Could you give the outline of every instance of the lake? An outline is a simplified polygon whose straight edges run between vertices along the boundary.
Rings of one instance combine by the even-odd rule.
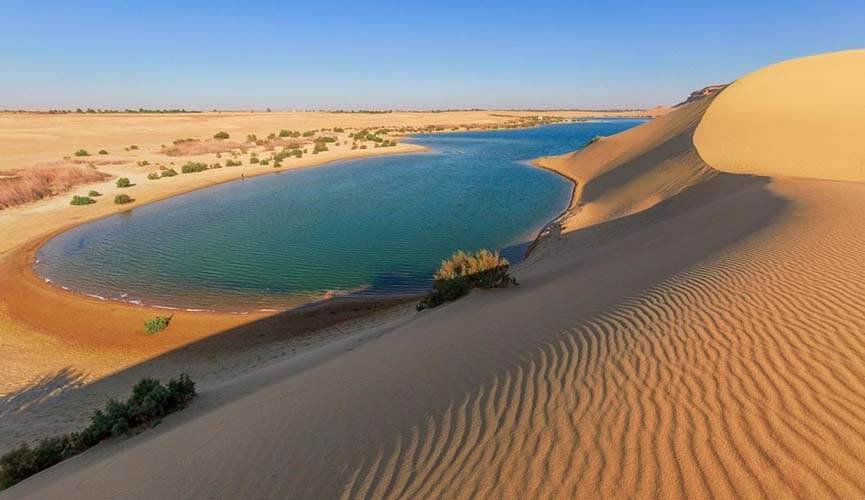
[[[414,293],[428,289],[437,264],[456,250],[499,249],[513,263],[519,262],[539,229],[568,207],[572,184],[556,174],[527,164],[529,159],[577,150],[597,135],[612,135],[642,122],[634,119],[549,125],[531,129],[419,135],[406,140],[429,147],[432,152],[336,162],[323,166],[249,178],[189,193],[76,227],[49,240],[37,253],[36,272],[61,287],[109,299],[179,308],[230,311],[281,309],[335,295],[363,296]]]

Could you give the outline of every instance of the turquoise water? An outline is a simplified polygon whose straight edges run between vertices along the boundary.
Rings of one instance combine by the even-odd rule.
[[[37,254],[36,272],[61,287],[110,299],[182,308],[225,310],[279,309],[325,296],[411,293],[427,289],[435,267],[457,249],[499,248],[511,262],[518,262],[538,230],[567,207],[572,184],[555,174],[526,164],[528,159],[575,150],[597,135],[611,135],[641,122],[630,120],[553,125],[531,129],[415,136],[409,141],[430,147],[433,152],[338,162],[316,168],[272,174],[229,183],[183,195],[80,226],[51,239]]]

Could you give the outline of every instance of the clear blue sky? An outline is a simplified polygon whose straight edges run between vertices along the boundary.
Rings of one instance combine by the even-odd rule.
[[[865,47],[865,0],[843,1],[592,1],[423,1],[207,1],[33,1],[3,0],[0,10],[0,108],[121,107],[182,107],[200,109],[388,108],[543,107],[633,107],[673,103],[705,84],[728,81],[767,64],[798,56],[848,48]]]

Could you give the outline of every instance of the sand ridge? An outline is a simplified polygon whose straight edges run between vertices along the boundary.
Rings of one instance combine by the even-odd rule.
[[[727,90],[715,98],[692,103],[631,131],[597,142],[581,152],[542,162],[572,177],[579,186],[572,207],[516,273],[522,286],[507,290],[476,292],[459,302],[411,316],[356,344],[351,337],[227,382],[155,430],[121,443],[108,443],[33,478],[6,492],[9,497],[132,497],[406,498],[407,497],[865,497],[865,218],[849,216],[861,210],[865,184],[797,175],[800,166],[790,164],[790,172],[777,162],[771,175],[726,173],[700,154],[694,137]],[[746,78],[730,87],[749,99],[768,90]],[[837,69],[831,53],[817,70]]]

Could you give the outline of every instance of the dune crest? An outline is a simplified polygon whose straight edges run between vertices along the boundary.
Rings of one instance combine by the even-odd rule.
[[[707,111],[696,132],[695,143],[700,155],[716,169],[734,173],[855,181],[865,181],[865,63],[865,49],[824,54],[782,62],[748,74],[722,91]]]

